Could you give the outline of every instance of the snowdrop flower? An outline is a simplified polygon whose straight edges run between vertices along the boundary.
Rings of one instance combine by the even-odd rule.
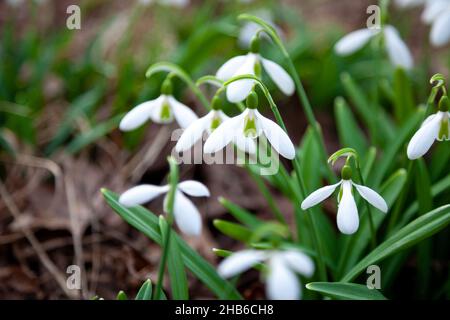
[[[225,278],[229,278],[241,273],[249,269],[256,264],[263,262],[267,262],[268,270],[266,281],[266,294],[269,299],[276,300],[294,300],[300,298],[302,290],[298,279],[295,272],[309,278],[314,274],[315,265],[309,256],[298,250],[294,249],[271,251],[254,250],[250,249],[237,252],[232,254],[221,262],[218,267],[218,273]]]
[[[255,139],[263,134],[268,140],[272,146],[279,154],[288,159],[293,159],[295,156],[295,148],[289,137],[285,131],[273,121],[261,115],[257,109],[258,101],[257,95],[253,90],[247,98],[247,108],[239,115],[231,118],[222,123],[217,129],[213,131],[205,143],[204,148],[204,153],[214,153],[223,148],[231,142],[235,143],[239,149],[252,154],[256,154],[256,146]]]
[[[191,125],[186,128],[175,146],[175,151],[180,152],[185,151],[189,149],[202,137],[204,132],[210,134],[221,124],[230,118],[221,110],[221,101],[219,97],[214,97],[212,104],[212,110],[206,115],[194,121]]]
[[[447,96],[443,96],[440,101],[439,106],[439,112],[429,116],[423,123],[421,127],[414,135],[408,145],[407,150],[407,155],[410,160],[418,159],[424,155],[431,147],[435,140],[441,141],[450,140],[450,124],[449,120],[450,116],[449,107],[449,100]]]
[[[188,235],[200,235],[202,225],[201,218],[197,208],[195,206],[185,195],[186,194],[195,197],[209,197],[210,194],[208,188],[199,182],[191,180],[187,180],[178,184],[175,194],[173,213],[175,221],[181,231]],[[151,201],[160,195],[168,193],[170,185],[160,186],[146,184],[133,187],[125,192],[120,196],[119,201],[121,204],[127,207],[131,207]],[[167,199],[167,194],[163,202],[166,203]]]
[[[130,131],[135,129],[150,119],[156,123],[163,124],[171,123],[175,119],[180,126],[180,127],[185,128],[189,126],[193,121],[197,120],[197,116],[190,108],[176,100],[172,95],[172,87],[170,79],[166,79],[162,85],[161,94],[159,97],[153,100],[147,101],[140,104],[127,113],[121,121],[119,127],[123,131]]]
[[[351,169],[349,166],[345,165],[342,170],[342,180],[334,185],[326,186],[319,189],[310,194],[301,204],[301,208],[305,210],[323,201],[332,195],[338,186],[340,187],[338,198],[337,227],[343,234],[353,234],[358,230],[359,224],[359,216],[353,194],[353,188],[354,186],[360,195],[373,206],[385,213],[388,211],[388,207],[384,199],[376,192],[368,187],[356,184],[351,179]]]
[[[255,35],[251,45],[251,49],[248,54],[234,57],[229,60],[218,69],[216,76],[221,80],[226,81],[233,77],[248,74],[260,77],[261,65],[280,90],[287,95],[291,95],[294,93],[295,89],[294,83],[290,75],[278,64],[270,60],[263,58],[259,53],[259,39]],[[254,80],[250,79],[243,79],[236,81],[227,86],[226,94],[229,101],[233,103],[241,102],[249,95],[253,88],[254,84]]]
[[[241,28],[239,33],[238,40],[239,46],[242,48],[248,48],[251,44],[252,40],[254,36],[261,28],[261,26],[253,22],[246,22]],[[252,13],[257,17],[263,20],[274,28],[278,35],[282,38],[284,37],[282,30],[275,24],[273,20],[273,16],[271,11],[264,9],[262,9]],[[264,34],[262,35],[270,39],[270,38]]]
[[[424,11],[422,15],[422,20],[426,23],[431,25],[430,41],[432,45],[437,46],[442,46],[446,44],[450,41],[450,0],[435,0],[431,1],[427,1]]]
[[[390,60],[393,65],[402,67],[406,69],[411,69],[413,66],[413,58],[408,48],[401,38],[397,30],[392,25],[385,25],[381,31],[378,29],[362,29],[351,32],[338,41],[335,46],[335,52],[339,55],[344,56],[349,55],[359,50],[365,45],[374,37],[381,32],[383,34],[385,42],[385,47]]]

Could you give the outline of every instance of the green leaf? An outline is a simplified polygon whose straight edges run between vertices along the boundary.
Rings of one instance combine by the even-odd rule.
[[[362,155],[366,153],[368,146],[367,140],[365,139],[365,135],[358,125],[349,107],[346,102],[342,97],[338,97],[335,101],[335,113],[336,117],[337,129],[339,137],[340,145],[352,148],[356,150],[358,154]]]
[[[116,300],[128,300],[128,298],[124,291],[121,290],[117,295]]]
[[[221,278],[217,273],[214,267],[206,261],[181,238],[177,235],[174,235],[182,255],[185,266],[202,282],[220,299],[243,299],[235,288],[227,281]],[[154,214],[142,207],[126,208],[119,204],[117,194],[103,188],[102,192],[107,202],[124,220],[147,236],[161,246],[162,241],[159,229],[159,224],[158,219]]]
[[[243,224],[250,228],[255,228],[259,226],[264,223],[262,220],[258,219],[255,215],[239,206],[226,199],[222,197],[219,197],[218,201],[228,210],[233,217]]]
[[[172,292],[172,298],[175,300],[185,300],[189,299],[187,278],[181,253],[180,253],[177,241],[174,237],[175,233],[171,231],[171,238],[169,242],[169,254],[167,263],[168,263],[169,278],[170,280]],[[163,240],[163,244],[167,236],[167,223],[165,219],[161,219],[161,215],[159,220],[160,224],[160,228]]]
[[[143,284],[139,290],[136,296],[135,300],[151,300],[152,296],[152,284],[150,279],[147,279]]]
[[[397,68],[394,74],[394,80],[393,84],[394,90],[394,112],[398,123],[403,123],[413,112],[415,108],[414,99],[412,92],[411,82],[409,78],[403,68]]]
[[[401,229],[377,247],[358,263],[342,278],[341,282],[350,282],[369,266],[378,262],[393,254],[400,252],[433,235],[447,226],[450,222],[450,205],[445,205],[427,213],[421,216]]]
[[[310,290],[318,292],[330,297],[338,299],[351,300],[387,300],[378,290],[374,289],[368,289],[367,286],[361,285],[360,284],[331,282],[314,282],[306,284],[306,288]]]
[[[233,239],[246,243],[249,241],[252,235],[252,231],[249,229],[243,226],[236,223],[226,221],[218,219],[215,219],[213,222],[214,226],[220,231],[224,234],[228,236]]]

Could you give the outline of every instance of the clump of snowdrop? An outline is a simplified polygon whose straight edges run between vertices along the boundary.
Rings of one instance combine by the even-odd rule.
[[[215,96],[212,102],[212,109],[209,113],[202,117],[196,120],[190,125],[186,128],[178,141],[175,147],[176,151],[179,152],[185,151],[189,149],[202,137],[204,133],[210,134],[220,125],[224,122],[230,118],[221,110],[222,106],[221,101],[219,97]]]
[[[187,180],[178,184],[175,194],[173,212],[175,221],[180,230],[187,235],[199,235],[201,232],[202,225],[200,213],[196,207],[185,195],[186,194],[195,197],[209,197],[210,193],[206,186],[199,182],[191,180]],[[170,185],[160,186],[146,184],[133,187],[125,192],[120,196],[119,201],[124,207],[131,207],[143,204],[151,201],[161,195],[169,193]],[[167,201],[167,194],[164,200],[165,206]]]
[[[263,68],[281,91],[287,95],[292,95],[295,90],[294,82],[289,74],[278,64],[261,56],[259,52],[260,42],[257,34],[251,42],[250,51],[247,55],[243,55],[234,57],[229,60],[219,68],[216,75],[220,80],[225,81],[240,75],[252,75],[257,77],[261,77],[261,69]],[[236,103],[245,100],[254,87],[255,81],[251,79],[241,79],[228,85],[226,92],[227,98],[230,102]]]
[[[376,192],[368,187],[354,183],[352,180],[352,171],[350,166],[346,165],[342,168],[341,174],[342,180],[338,183],[320,188],[309,195],[301,204],[301,209],[306,210],[311,207],[312,207],[330,197],[337,188],[340,187],[339,193],[337,198],[338,202],[337,223],[338,229],[344,234],[353,234],[358,230],[359,224],[359,217],[357,208],[353,193],[353,186],[363,198],[376,208],[385,213],[389,210],[386,201]]]
[[[410,51],[405,43],[401,38],[396,28],[390,25],[384,25],[381,29],[373,28],[360,29],[349,33],[339,40],[334,47],[335,51],[338,55],[345,56],[349,55],[359,50],[367,44],[372,39],[378,35],[382,35],[384,39],[384,44],[389,58],[392,64],[406,69],[411,69],[413,66],[413,59]]]
[[[171,123],[175,119],[181,128],[186,128],[193,122],[198,119],[195,113],[187,106],[176,100],[172,95],[172,85],[171,81],[168,77],[163,83],[161,89],[161,95],[156,99],[144,102],[135,107],[129,112],[124,117],[121,121],[119,127],[121,131],[130,131],[136,129],[150,119],[156,123],[163,124]]]
[[[408,145],[407,150],[407,157],[412,160],[422,157],[431,147],[435,141],[450,141],[450,124],[449,120],[450,116],[449,108],[450,104],[448,96],[444,95],[440,100],[439,105],[439,110],[435,113],[429,116],[423,123],[421,127],[414,135]]]
[[[235,143],[239,149],[250,154],[256,154],[256,145],[255,141],[259,136],[263,135],[267,138],[271,145],[279,154],[288,159],[293,159],[295,156],[295,148],[287,133],[277,124],[273,121],[265,117],[257,111],[258,103],[258,95],[252,90],[246,100],[247,107],[240,115],[230,118],[222,123],[217,129],[212,132],[205,143],[204,148],[204,153],[213,153],[222,149],[231,142]]]
[[[249,249],[241,251],[232,254],[221,262],[218,267],[218,271],[221,276],[225,278],[229,278],[239,274],[262,262],[267,262],[266,287],[266,294],[269,299],[276,300],[293,300],[301,298],[302,289],[296,273],[300,274],[308,278],[313,276],[315,267],[311,258],[299,250],[295,249],[279,250],[255,250]]]

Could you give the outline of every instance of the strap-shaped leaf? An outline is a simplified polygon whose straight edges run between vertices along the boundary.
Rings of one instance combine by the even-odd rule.
[[[307,289],[321,293],[332,298],[348,300],[387,300],[377,289],[369,289],[364,285],[349,283],[345,283],[319,282],[313,282],[305,285]]]

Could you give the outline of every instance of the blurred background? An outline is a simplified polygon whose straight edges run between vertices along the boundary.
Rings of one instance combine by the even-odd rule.
[[[105,204],[99,190],[102,186],[119,193],[138,183],[162,184],[168,170],[166,159],[174,145],[169,135],[175,127],[149,124],[131,133],[124,134],[117,129],[121,117],[136,104],[158,96],[162,77],[145,78],[145,71],[151,64],[162,60],[177,63],[195,79],[215,72],[231,56],[245,53],[255,26],[240,24],[235,17],[241,13],[251,13],[270,21],[282,35],[304,83],[325,136],[327,151],[332,153],[342,145],[334,118],[335,97],[346,95],[340,80],[343,71],[349,73],[369,97],[372,93],[371,81],[375,76],[381,79],[379,91],[388,111],[394,98],[390,89],[395,71],[387,61],[375,69],[369,48],[345,58],[336,56],[332,49],[337,40],[350,31],[365,27],[367,6],[375,2],[362,0],[208,1],[193,0],[174,4],[170,1],[68,0],[0,0],[0,299],[45,299],[88,298],[97,295],[106,299],[114,298],[120,289],[133,295],[146,278],[156,279],[160,253],[159,247],[130,227]],[[237,243],[222,235],[212,225],[212,220],[219,217],[227,219],[227,211],[216,199],[221,195],[262,217],[270,217],[270,209],[257,187],[243,169],[232,165],[183,165],[181,169],[181,179],[193,178],[204,182],[212,192],[210,199],[197,201],[206,226],[200,238],[187,241],[212,263],[218,262],[210,248],[238,249]],[[391,5],[390,23],[397,27],[414,55],[415,67],[408,77],[408,92],[413,104],[424,103],[429,92],[428,78],[436,71],[448,75],[450,60],[448,48],[434,49],[428,45],[429,28],[420,21],[421,7],[402,11]],[[306,120],[295,97],[285,97],[274,90],[280,110],[295,143],[301,143],[307,127]],[[264,288],[258,281],[258,274],[250,272],[240,283],[244,298],[264,298]],[[82,266],[82,291],[68,291],[65,286],[67,266]],[[204,112],[193,94],[181,82],[176,84],[176,96],[200,114]],[[70,30],[66,27],[67,7],[75,3],[81,7],[81,30]],[[212,298],[211,294],[194,279],[190,279],[191,295],[196,298]],[[279,52],[266,40],[262,47],[263,56],[284,64]],[[293,208],[285,198],[274,190],[274,196],[285,213],[292,218]],[[150,203],[149,208],[156,213],[161,213],[161,200]],[[408,286],[399,280],[397,289],[409,297]],[[406,279],[411,276],[407,268],[401,275]]]

